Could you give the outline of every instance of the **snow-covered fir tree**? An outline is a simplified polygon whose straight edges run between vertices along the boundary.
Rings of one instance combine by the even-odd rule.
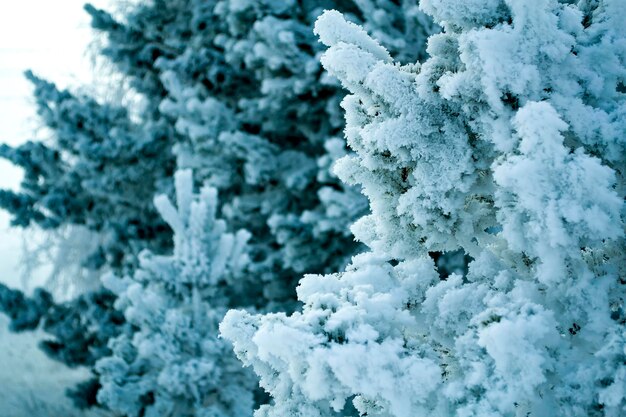
[[[345,182],[362,185],[372,211],[353,226],[354,235],[372,250],[356,257],[343,273],[306,276],[296,290],[305,307],[293,314],[254,315],[241,311],[230,311],[221,325],[222,335],[233,342],[239,359],[253,368],[275,401],[258,409],[257,417],[349,415],[352,404],[360,415],[384,417],[451,416],[463,417],[510,416],[622,416],[626,411],[626,347],[624,214],[626,138],[626,10],[623,1],[492,0],[486,1],[423,0],[420,7],[445,28],[428,40],[428,60],[408,65],[395,64],[387,49],[336,11],[327,11],[315,24],[321,41],[329,47],[321,59],[324,67],[352,93],[344,99],[347,144],[356,152],[341,159],[334,169]],[[460,249],[473,258],[466,275],[454,273],[442,280],[427,252]]]
[[[225,222],[216,218],[218,207],[217,190],[204,186],[198,195],[194,193],[191,170],[177,172],[175,177],[177,209],[164,194],[154,199],[158,211],[174,231],[174,247],[172,255],[157,255],[147,251],[140,253],[139,267],[132,276],[120,277],[110,274],[104,278],[105,286],[117,294],[116,306],[136,329],[133,335],[124,334],[110,342],[114,355],[100,360],[96,365],[102,386],[98,393],[98,400],[111,410],[130,417],[244,416],[252,414],[256,382],[251,372],[242,368],[233,354],[229,343],[218,337],[217,327],[228,307],[238,306],[245,297],[238,282],[249,261],[247,244],[250,234],[246,231],[229,232]]]

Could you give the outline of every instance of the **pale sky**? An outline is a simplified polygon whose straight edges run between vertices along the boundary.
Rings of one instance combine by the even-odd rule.
[[[0,142],[14,145],[36,136],[37,122],[29,83],[22,76],[24,70],[31,69],[37,74],[54,82],[63,87],[93,84],[93,68],[86,50],[92,38],[88,17],[82,7],[86,0],[20,0],[14,1],[2,0],[0,4]],[[8,215],[0,210],[0,281],[16,285],[20,282],[18,268],[21,256],[21,236],[19,232],[8,228]],[[20,172],[6,162],[0,159],[0,188],[15,188],[19,184]],[[93,0],[90,2],[98,7],[106,7],[110,0]]]

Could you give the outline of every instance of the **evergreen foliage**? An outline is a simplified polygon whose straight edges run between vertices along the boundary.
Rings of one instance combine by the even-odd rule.
[[[11,289],[0,283],[0,311],[8,316],[10,320],[9,329],[16,332],[40,329],[46,333],[46,338],[40,342],[39,346],[50,358],[63,363],[70,367],[84,366],[93,367],[98,359],[111,354],[108,344],[109,339],[130,331],[130,327],[121,313],[112,308],[116,297],[110,291],[103,289],[87,293],[67,302],[55,303],[51,294],[43,288],[36,289],[31,297],[27,297],[20,291]],[[68,394],[78,408],[86,408],[96,405],[96,393],[101,386],[96,375],[68,390]]]
[[[0,282],[0,311],[10,318],[9,329],[12,331],[19,332],[27,330],[32,330],[37,328],[43,315],[48,311],[52,304],[52,296],[46,291],[42,289],[37,289],[34,293],[32,297],[27,297],[20,291],[11,289]]]
[[[30,297],[0,284],[0,310],[10,317],[12,331],[42,329],[52,336],[40,345],[48,355],[71,366],[90,366],[94,377],[69,392],[80,408],[98,404],[126,417],[214,417],[359,416],[380,417],[453,416],[618,417],[626,412],[625,220],[626,98],[626,11],[621,0],[407,0],[152,0],[131,5],[118,17],[86,4],[93,26],[106,40],[101,50],[141,101],[132,109],[62,90],[29,72],[41,121],[53,133],[48,141],[0,147],[0,156],[25,169],[20,191],[0,190],[0,206],[12,213],[14,226],[51,230],[79,226],[96,233],[99,246],[82,264],[102,273],[105,288],[56,304],[46,290],[38,290]]]
[[[328,11],[317,20],[316,31],[328,48],[321,62],[352,94],[344,99],[347,144],[356,152],[341,159],[334,169],[345,182],[362,185],[372,211],[353,226],[354,235],[372,250],[356,257],[344,272],[327,275],[308,275],[299,283],[298,296],[305,306],[297,313],[256,315],[241,311],[230,311],[221,326],[222,335],[234,343],[236,353],[245,364],[253,367],[275,402],[258,409],[256,416],[318,416],[343,415],[350,401],[361,415],[385,417],[448,416],[619,416],[626,410],[625,316],[624,171],[626,116],[624,4],[617,0],[568,2],[555,0],[467,2],[424,0],[420,6],[445,28],[428,39],[428,59],[420,63],[398,66],[384,47],[336,11]],[[465,275],[454,273],[442,281],[428,252],[460,249],[473,258]]]
[[[140,123],[132,122],[125,108],[108,104],[102,104],[87,96],[76,96],[28,72],[26,76],[33,83],[38,113],[43,123],[52,133],[49,143],[30,141],[14,148],[7,145],[0,145],[0,157],[7,159],[25,171],[20,191],[0,190],[0,206],[13,214],[12,224],[23,227],[35,224],[46,230],[69,225],[82,225],[100,234],[102,243],[96,251],[85,259],[85,267],[97,269],[105,265],[117,269],[132,268],[133,254],[146,247],[159,251],[165,250],[171,232],[161,221],[149,202],[154,194],[164,187],[163,183],[172,172],[173,164],[169,134],[171,129],[167,124],[145,120]]]

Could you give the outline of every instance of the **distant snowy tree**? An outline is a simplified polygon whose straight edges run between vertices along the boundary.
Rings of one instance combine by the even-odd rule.
[[[174,148],[180,168],[192,168],[198,182],[206,181],[220,191],[221,211],[231,225],[251,231],[251,251],[257,282],[249,291],[258,291],[257,306],[264,307],[269,303],[282,310],[293,299],[294,277],[303,272],[330,272],[343,266],[361,247],[352,240],[348,226],[367,211],[367,202],[356,190],[343,186],[329,170],[333,160],[347,154],[340,135],[343,124],[338,103],[344,95],[339,84],[324,73],[319,63],[320,46],[312,32],[313,22],[326,6],[339,8],[383,37],[395,55],[411,60],[424,56],[425,38],[437,28],[417,7],[417,1],[318,2],[268,1],[255,2],[178,0],[143,3],[127,14],[123,23],[103,11],[88,7],[96,26],[107,34],[109,42],[103,52],[125,73],[137,79],[137,90],[152,95],[164,95],[158,110],[172,121],[180,140]]]
[[[204,187],[199,194],[194,194],[191,171],[179,171],[176,175],[177,209],[164,194],[154,199],[157,209],[174,231],[174,252],[170,255],[156,255],[146,251],[141,254],[139,267],[132,276],[121,278],[109,274],[104,280],[106,286],[118,295],[116,306],[137,330],[131,337],[124,335],[109,342],[114,354],[99,361],[96,366],[103,386],[98,393],[98,399],[109,408],[128,417],[244,416],[252,414],[256,382],[252,374],[243,368],[232,353],[230,344],[218,337],[217,325],[229,307],[240,306],[245,297],[238,282],[248,263],[247,242],[251,235],[243,230],[233,233],[228,232],[226,222],[216,219],[218,204],[215,188]]]
[[[96,249],[83,253],[81,259],[71,260],[66,256],[57,256],[55,262],[78,262],[78,267],[100,272],[104,270],[131,271],[135,268],[136,254],[147,247],[160,253],[170,248],[171,230],[160,218],[150,203],[155,193],[166,191],[174,166],[171,135],[173,130],[168,124],[148,116],[140,121],[132,121],[125,107],[99,102],[88,96],[71,94],[27,71],[26,76],[33,84],[38,113],[44,126],[50,130],[52,136],[46,141],[30,141],[16,147],[0,144],[0,155],[24,170],[20,191],[0,190],[0,206],[12,214],[12,224],[21,227],[37,226],[45,232],[54,232],[69,227],[84,227],[96,239],[88,245]],[[70,366],[92,366],[99,357],[109,353],[106,341],[122,332],[122,322],[108,322],[107,317],[122,317],[112,308],[114,297],[110,292],[96,289],[67,302],[53,304],[24,329],[20,321],[29,317],[23,309],[12,323],[16,330],[32,329],[43,321],[43,330],[53,338],[40,344],[47,355]],[[93,379],[76,388],[71,395],[79,406],[94,405],[98,382]],[[54,264],[52,270],[76,271],[67,265]],[[12,299],[27,298],[12,289]],[[36,300],[31,299],[25,306],[34,306]],[[97,282],[86,287],[100,287]]]
[[[344,272],[324,276],[306,275],[297,292],[305,307],[292,315],[230,311],[221,325],[222,335],[233,342],[239,359],[253,367],[275,403],[261,407],[256,416],[325,416],[349,414],[347,403],[351,401],[360,415],[387,417],[446,416],[621,416],[626,412],[626,314],[624,217],[626,133],[626,8],[621,0],[587,1],[526,0],[487,1],[423,0],[421,5],[445,30],[429,38],[427,61],[398,66],[384,47],[335,11],[328,11],[317,20],[316,31],[329,48],[322,58],[323,66],[352,92],[342,103],[346,113],[346,139],[355,153],[343,157],[334,168],[343,180],[363,187],[372,211],[353,226],[354,235],[369,246],[372,252],[357,256]],[[473,259],[466,274],[453,273],[442,280],[428,252],[460,249]]]
[[[83,262],[87,267],[97,269],[105,265],[117,269],[129,268],[125,261],[134,258],[130,255],[146,247],[163,251],[171,233],[148,203],[156,192],[164,189],[163,182],[174,170],[167,125],[146,120],[139,124],[131,121],[126,108],[100,103],[88,96],[77,96],[27,72],[27,78],[34,83],[38,114],[45,126],[51,130],[52,136],[48,142],[30,141],[16,147],[0,144],[0,157],[7,159],[25,171],[20,191],[0,190],[0,206],[13,214],[12,224],[23,227],[35,224],[44,229],[55,229],[65,225],[83,225],[99,234],[103,243]]]

